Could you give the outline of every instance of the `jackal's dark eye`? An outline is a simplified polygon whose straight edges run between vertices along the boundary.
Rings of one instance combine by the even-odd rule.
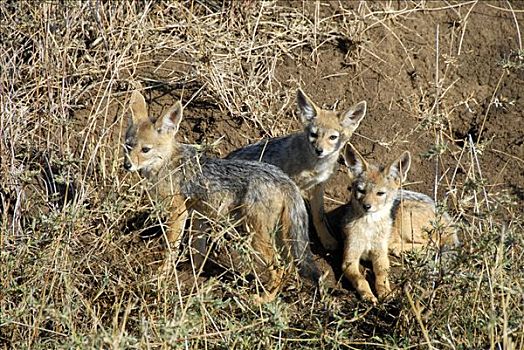
[[[338,135],[332,135],[328,137],[330,138],[328,139],[332,140],[336,140],[338,137]]]
[[[151,147],[144,146],[144,148],[143,146],[141,150],[142,152],[143,153],[148,153],[151,149]]]
[[[379,196],[381,196],[385,195],[385,192],[384,191],[381,191],[377,192],[378,197]]]

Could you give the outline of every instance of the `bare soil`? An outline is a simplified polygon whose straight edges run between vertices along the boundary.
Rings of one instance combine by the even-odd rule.
[[[284,56],[277,60],[269,86],[281,99],[273,102],[265,112],[273,124],[262,127],[254,122],[257,118],[246,105],[247,114],[235,115],[221,108],[222,102],[206,92],[199,83],[152,89],[152,113],[162,113],[177,99],[196,93],[195,98],[187,105],[180,137],[191,143],[211,143],[221,140],[214,150],[218,156],[224,156],[233,150],[266,137],[278,136],[301,130],[301,125],[295,113],[295,91],[300,86],[318,105],[328,108],[344,109],[361,100],[367,100],[369,111],[350,142],[367,158],[378,163],[385,163],[400,155],[405,150],[409,150],[413,157],[406,187],[428,194],[448,206],[448,211],[460,221],[465,211],[474,204],[463,199],[463,192],[473,177],[488,187],[490,197],[511,196],[518,198],[506,219],[523,210],[524,180],[524,69],[507,69],[503,65],[504,60],[519,61],[513,54],[520,44],[516,25],[523,24],[524,14],[501,10],[497,3],[479,3],[474,6],[459,6],[444,9],[434,6],[432,10],[414,12],[404,16],[394,16],[386,22],[368,28],[357,38],[340,38],[316,48],[304,46],[296,57]],[[324,18],[341,14],[345,9],[358,10],[358,3],[282,1],[279,5],[302,10],[306,16]],[[326,208],[330,211],[348,200],[348,175],[340,159],[340,167],[326,188]],[[185,55],[170,54],[170,61],[158,57],[153,66],[160,65],[179,74],[190,74],[192,64]],[[340,255],[330,256],[315,241],[318,263],[324,270],[339,269]],[[258,68],[247,62],[243,62],[245,75]],[[395,12],[404,9],[404,3],[393,3],[391,10]],[[144,66],[142,75],[160,77]],[[523,2],[513,3],[514,10],[524,10]],[[472,155],[472,150],[481,154],[480,158]],[[383,3],[375,9],[383,11]]]
[[[407,149],[415,157],[408,177],[413,183],[409,188],[433,195],[437,177],[437,187],[445,189],[463,184],[464,174],[471,170],[460,165],[470,142],[483,152],[479,164],[483,178],[490,183],[490,192],[508,190],[522,199],[524,182],[524,118],[522,114],[524,99],[524,70],[505,70],[500,63],[509,58],[519,45],[515,19],[510,11],[502,11],[494,5],[479,3],[469,11],[466,25],[459,20],[458,15],[464,16],[465,7],[440,10],[415,12],[402,18],[392,18],[390,23],[369,28],[357,43],[348,38],[324,45],[314,51],[306,46],[296,60],[286,57],[277,61],[272,79],[272,89],[282,91],[282,101],[275,101],[268,114],[278,115],[283,108],[286,116],[275,122],[274,129],[264,130],[255,127],[250,119],[223,113],[213,101],[201,94],[187,106],[184,124],[184,136],[191,142],[223,140],[218,147],[219,154],[224,155],[237,148],[266,137],[277,136],[300,130],[301,126],[294,113],[295,106],[294,95],[299,85],[319,105],[328,108],[344,109],[361,100],[367,100],[368,113],[351,141],[363,155],[379,163],[388,161]],[[346,201],[346,175],[342,166],[328,186],[327,196],[336,201]],[[337,2],[322,2],[319,8],[321,16],[335,15],[341,11]],[[283,2],[291,7],[303,6],[305,12],[315,13],[314,2]],[[434,150],[436,144],[444,145],[449,152],[443,152],[437,163],[428,153]],[[159,113],[170,105],[172,98],[163,98],[153,111]],[[192,87],[180,86],[180,93],[170,91],[176,98]],[[359,3],[348,2],[344,8],[354,9]],[[514,10],[523,9],[523,3],[515,2]],[[518,22],[522,24],[523,13],[516,13]],[[399,10],[403,6],[395,3],[394,10]],[[337,205],[327,200],[329,207]]]

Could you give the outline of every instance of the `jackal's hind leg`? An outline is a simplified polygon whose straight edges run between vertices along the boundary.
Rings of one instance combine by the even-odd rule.
[[[266,303],[273,301],[276,297],[279,291],[281,290],[284,279],[284,269],[271,267],[269,273],[270,273],[269,280],[267,284],[264,288],[262,295],[256,295],[253,297],[254,303],[258,305]]]
[[[276,241],[273,237],[277,226],[279,211],[263,213],[265,212],[254,207],[252,212],[257,212],[256,217],[249,217],[248,224],[253,231],[252,246],[259,264],[265,266],[266,271],[268,272],[267,281],[263,286],[263,294],[254,298],[256,304],[271,302],[275,298],[282,287],[284,281],[285,269],[281,264],[285,262],[279,261],[279,254],[275,248]]]

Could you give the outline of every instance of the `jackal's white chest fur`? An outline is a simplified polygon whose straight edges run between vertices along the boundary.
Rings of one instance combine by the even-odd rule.
[[[392,223],[388,210],[380,210],[382,211],[371,213],[366,213],[359,217],[354,218],[345,226],[346,244],[357,250],[361,253],[361,259],[365,260],[369,260],[370,254],[375,251],[387,251],[388,243],[391,235]]]

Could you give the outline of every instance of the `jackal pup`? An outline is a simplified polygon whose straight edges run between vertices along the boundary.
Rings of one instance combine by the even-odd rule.
[[[434,201],[427,195],[417,192],[405,190],[400,190],[395,200],[391,213],[393,220],[392,234],[389,243],[389,253],[395,256],[400,256],[401,252],[406,251],[419,250],[431,244],[444,249],[456,247],[460,244],[456,231],[453,225],[450,216],[445,212],[438,214]]]
[[[256,160],[272,164],[277,166],[293,179],[300,189],[304,198],[309,201],[314,226],[323,246],[330,251],[337,248],[337,242],[331,234],[324,213],[324,186],[334,172],[340,152],[366,114],[366,102],[362,101],[342,112],[329,111],[317,107],[312,101],[302,90],[298,88],[297,95],[297,110],[304,125],[304,131],[285,136],[267,139],[234,151],[227,156],[228,159],[237,159]]]
[[[359,270],[360,259],[371,260],[375,277],[375,288],[379,298],[385,297],[390,291],[388,276],[389,265],[388,250],[396,254],[403,250],[416,249],[427,245],[431,238],[428,233],[432,223],[441,220],[440,224],[444,227],[444,232],[439,239],[439,244],[454,244],[458,241],[455,233],[449,226],[449,218],[446,214],[437,219],[434,202],[427,196],[416,192],[399,190],[401,182],[405,180],[411,163],[410,153],[406,151],[398,158],[385,167],[367,163],[349,144],[344,151],[345,161],[353,176],[350,204],[346,206],[341,225],[345,241],[342,267],[345,275],[362,298],[376,303],[377,299],[373,294],[368,283]]]
[[[183,231],[188,212],[195,211],[208,218],[217,218],[231,216],[242,222],[243,232],[251,232],[252,244],[258,259],[268,269],[269,275],[265,296],[260,298],[261,302],[271,301],[276,295],[282,283],[286,269],[278,264],[279,257],[287,261],[294,260],[301,274],[317,283],[320,275],[314,263],[308,237],[308,218],[306,209],[297,186],[279,168],[256,162],[208,158],[198,152],[194,146],[179,143],[175,139],[182,117],[182,106],[179,101],[162,117],[152,119],[148,116],[145,98],[136,90],[131,97],[130,106],[133,114],[126,134],[124,168],[129,171],[137,171],[148,179],[153,193],[157,200],[166,201],[170,208],[167,237],[169,244],[174,245]]]

